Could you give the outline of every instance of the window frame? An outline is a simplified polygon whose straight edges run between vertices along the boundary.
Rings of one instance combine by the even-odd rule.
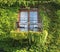
[[[20,21],[20,17],[21,19],[20,15],[22,11],[24,12],[28,12],[28,27],[28,31],[30,31],[30,26],[29,28],[30,24],[29,21],[30,23],[30,13],[29,12],[33,11],[34,13],[36,11],[37,12],[37,16],[38,22],[39,24],[39,18],[38,20],[39,16],[39,12],[38,8],[32,8],[28,9],[24,8],[22,10],[22,7],[19,11],[18,18],[17,22],[18,20],[18,28],[21,28],[19,27]],[[20,29],[19,30],[20,32]]]

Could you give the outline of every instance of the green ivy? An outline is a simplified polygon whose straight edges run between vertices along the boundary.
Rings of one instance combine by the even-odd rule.
[[[16,24],[19,11],[19,10],[21,6],[25,6],[25,8],[28,7],[26,8],[30,7],[30,5],[34,7],[35,6],[39,3],[37,2],[36,2],[32,0],[31,0],[28,2],[24,0],[25,1],[21,0],[16,1],[18,0],[0,0],[0,47],[4,47],[2,48],[8,52],[24,52],[22,51],[29,52],[59,52],[60,50],[60,7],[59,0],[56,1],[58,2],[53,3],[55,2],[53,2],[46,4],[47,3],[41,4],[39,1],[40,6],[39,4],[39,14],[41,18],[42,22],[42,30],[41,35],[39,31],[39,33],[35,32],[33,32],[25,33],[27,32],[23,33],[19,32],[15,32],[16,28]],[[20,43],[17,41],[19,43],[19,47],[18,44],[17,45],[16,43],[17,47],[14,47],[12,46],[13,42],[11,41],[16,40],[18,40],[23,39],[23,38],[27,39],[26,38],[28,39],[30,44],[31,44],[31,46],[29,45],[25,47],[27,48],[24,49],[22,48]],[[11,33],[13,29],[14,32],[11,34]],[[23,46],[26,46],[23,44],[22,42]],[[31,43],[34,42],[34,44]],[[29,50],[26,49],[29,48]],[[3,42],[4,41],[6,42]]]

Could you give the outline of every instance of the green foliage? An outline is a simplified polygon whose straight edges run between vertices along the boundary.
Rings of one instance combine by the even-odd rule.
[[[17,50],[16,52],[27,52],[27,50],[25,49],[21,50]]]
[[[33,31],[27,32],[21,32],[11,31],[11,33],[10,37],[17,40],[28,39],[29,39],[29,43],[31,44],[31,42],[35,42],[37,44],[41,44],[41,45],[45,44],[48,33],[46,30],[41,33],[42,32],[31,32]]]
[[[17,40],[23,39],[27,39],[28,32],[23,32],[11,31],[10,37]]]
[[[27,1],[29,0],[1,0],[0,2],[0,6],[6,6],[4,5],[9,6],[21,6],[21,5],[26,7],[30,5],[35,6],[37,3],[37,6],[39,2],[39,4],[43,3],[56,2],[60,3],[58,2],[60,2],[59,0],[55,1],[57,0],[41,0],[37,1],[31,0]],[[22,5],[22,3],[23,3],[23,4]]]
[[[60,0],[58,0],[54,1],[58,4],[60,4]]]
[[[49,26],[50,20],[45,10],[43,9],[44,8],[40,9],[40,14],[42,21],[43,26],[43,30],[48,30]]]
[[[29,1],[31,2],[28,2],[24,0],[25,1],[21,0],[16,1],[18,0],[0,0],[0,48],[3,48],[5,51],[10,52],[25,52],[23,51],[28,52],[59,52],[60,50],[60,6],[59,2],[60,4],[59,0],[56,0],[55,4],[54,2],[53,2],[46,4],[47,3],[42,4],[39,6],[40,10],[39,9],[39,14],[42,20],[42,23],[43,27],[42,32],[30,32],[32,31],[28,32],[18,32],[14,31],[16,30],[16,25],[18,14],[19,9],[18,11],[19,8],[20,10],[20,6],[24,6],[27,7],[28,5],[28,7],[37,5],[39,3],[32,0]],[[27,42],[24,46],[24,42],[22,41],[22,45],[21,46],[20,40],[21,40],[24,39],[28,39],[29,43]],[[16,44],[16,46],[15,47],[12,45]],[[25,45],[28,44],[28,46]],[[17,42],[14,42],[15,41]]]
[[[16,21],[17,13],[14,13],[14,11],[16,11],[15,8],[13,12],[13,9],[6,9],[0,8],[0,39],[8,36],[9,35],[11,30],[14,30],[16,26],[15,27],[16,23],[15,25]]]

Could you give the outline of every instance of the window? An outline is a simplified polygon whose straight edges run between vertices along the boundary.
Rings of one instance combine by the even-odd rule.
[[[20,14],[20,24],[19,24],[21,32],[22,31],[28,31],[28,12],[26,11],[21,11]]]
[[[38,31],[39,30],[35,27],[38,27],[37,22],[38,24],[38,16],[36,15],[38,15],[37,11],[30,11],[30,30],[34,31]]]
[[[32,9],[28,10],[26,9],[22,9],[24,10],[20,10],[19,15],[19,27],[20,31],[38,31],[38,10],[36,9]]]

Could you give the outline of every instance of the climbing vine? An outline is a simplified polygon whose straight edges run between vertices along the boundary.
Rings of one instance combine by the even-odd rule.
[[[39,1],[29,0],[31,1],[23,0],[0,0],[0,42],[0,47],[3,47],[5,51],[6,50],[8,52],[20,52],[18,51],[24,52],[22,51],[29,52],[36,52],[34,51],[39,52],[39,51],[42,52],[59,52],[60,50],[60,6],[59,2],[60,4],[60,0],[54,0],[56,1],[52,0],[45,0],[47,1],[43,0]],[[36,38],[37,37],[36,34],[39,34],[37,33],[33,35],[35,35],[35,40],[38,42],[37,44],[39,43],[43,44],[42,43],[44,44],[39,46],[41,47],[38,46],[38,45],[34,44],[26,46],[27,47],[22,49],[21,48],[22,47],[26,45],[27,44],[24,45],[24,42],[23,45],[23,46],[20,45],[20,44],[19,41],[15,40],[16,39],[20,40],[19,39],[21,38],[19,37],[21,36],[17,35],[17,33],[19,34],[21,32],[18,33],[18,31],[15,35],[14,32],[12,35],[11,32],[12,31],[16,31],[16,24],[18,15],[20,8],[23,8],[21,7],[28,8],[34,7],[32,8],[36,7],[39,8],[39,15],[42,21],[42,31],[45,31],[40,33],[42,33],[41,37],[44,37],[41,39],[39,38]],[[16,45],[15,44],[13,45],[13,41],[15,43],[14,40],[16,41],[19,43],[16,43]],[[30,35],[28,36],[29,38],[31,34],[32,37],[33,33],[31,33],[29,32]],[[17,47],[15,48],[13,48],[13,46],[15,46]],[[1,41],[5,40],[3,41],[5,41],[4,43],[2,42]],[[43,40],[45,36],[45,40],[43,41]],[[42,2],[44,1],[47,3]],[[49,35],[44,34],[46,33]],[[39,41],[39,39],[40,39],[40,43]],[[28,46],[29,50],[27,48]],[[21,47],[18,47],[20,46],[21,46]],[[22,34],[21,35],[22,37]],[[23,37],[24,39],[24,36]],[[31,41],[31,38],[30,39]],[[6,42],[7,41],[7,44]]]

